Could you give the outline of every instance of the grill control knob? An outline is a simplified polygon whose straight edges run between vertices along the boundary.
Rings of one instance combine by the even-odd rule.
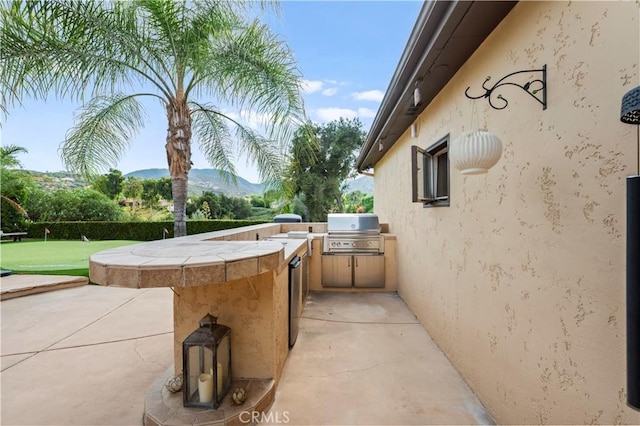
[[[370,242],[369,240],[367,243],[368,246],[371,246],[372,244],[371,240]]]
[[[352,247],[356,247],[356,242],[352,242],[351,246],[352,244]]]

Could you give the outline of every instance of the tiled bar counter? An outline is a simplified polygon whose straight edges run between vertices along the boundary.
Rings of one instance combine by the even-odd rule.
[[[307,239],[287,240],[285,245],[278,241],[255,240],[257,234],[264,238],[280,232],[280,224],[268,224],[241,228],[240,234],[237,230],[219,231],[137,244],[100,252],[90,257],[90,280],[100,285],[136,288],[171,287],[174,292],[174,356],[175,374],[179,374],[182,363],[182,342],[198,325],[199,320],[208,313],[218,317],[218,322],[232,328],[232,360],[234,377],[255,378],[279,378],[288,350],[288,301],[288,263],[296,255],[307,251]],[[243,236],[254,241],[238,241]]]
[[[280,232],[281,224],[266,224],[247,227],[142,243],[100,252],[90,257],[90,280],[100,285],[136,288],[169,287],[174,291],[174,366],[156,382],[145,398],[145,424],[194,424],[204,421],[213,424],[228,424],[237,422],[241,410],[263,410],[271,404],[288,352],[288,262],[307,251],[307,239],[286,240],[286,245],[279,241],[265,241],[269,236]],[[208,313],[218,317],[218,322],[232,328],[232,360],[234,385],[250,386],[248,400],[242,407],[235,407],[228,402],[229,394],[218,410],[187,409],[182,406],[182,393],[170,394],[163,385],[170,376],[181,374],[182,358],[182,341],[198,327],[199,320]]]

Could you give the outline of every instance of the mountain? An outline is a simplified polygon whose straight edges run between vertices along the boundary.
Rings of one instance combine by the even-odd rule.
[[[200,194],[204,191],[209,191],[241,197],[245,195],[258,194],[262,194],[266,188],[266,184],[256,184],[249,182],[241,177],[237,177],[237,186],[235,186],[231,180],[229,175],[224,172],[217,169],[191,169],[189,173],[188,190],[189,194]],[[361,176],[347,183],[347,191],[350,192],[357,190],[369,195],[373,195],[373,178],[368,176]],[[169,177],[168,169],[145,169],[132,172],[125,175],[125,177],[133,176],[142,179],[158,179],[162,177]],[[223,176],[228,176],[228,180],[226,183]]]
[[[241,177],[237,177],[237,185],[234,185],[229,175],[226,182],[224,178],[225,172],[215,169],[191,169],[189,173],[188,190],[189,194],[198,195],[205,191],[220,193],[230,196],[242,197],[246,195],[263,193],[267,185],[252,183]],[[85,188],[88,184],[80,177],[67,172],[49,172],[27,171],[32,174],[37,184],[43,188],[49,190]],[[373,195],[373,178],[366,176],[361,176],[347,183],[347,192],[360,191],[369,195]],[[141,179],[158,179],[164,177],[169,177],[169,169],[153,168],[134,171],[123,176],[127,177],[131,176]]]
[[[361,176],[347,183],[347,192],[360,191],[368,195],[373,195],[374,187],[373,178],[369,176]]]
[[[234,184],[230,174],[217,169],[192,169],[189,171],[188,190],[188,194],[198,195],[205,191],[209,191],[218,193],[222,193],[228,196],[233,196],[240,197],[253,194],[262,194],[267,186],[263,184],[254,184],[241,177],[237,176],[237,184]],[[169,177],[169,173],[168,169],[145,169],[131,172],[124,175],[126,177],[134,177],[142,179],[158,179],[164,177]]]

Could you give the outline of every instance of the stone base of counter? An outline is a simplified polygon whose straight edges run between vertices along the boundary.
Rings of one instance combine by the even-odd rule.
[[[271,379],[239,379],[233,381],[230,392],[226,395],[219,408],[215,410],[188,408],[183,407],[183,392],[171,393],[166,389],[165,384],[174,374],[174,367],[170,366],[155,382],[145,397],[145,411],[143,421],[145,426],[152,426],[207,425],[225,426],[230,425],[251,425],[261,418],[260,414],[266,411],[272,404],[275,396],[275,381]],[[232,402],[231,397],[232,390],[240,386],[247,391],[247,398],[244,404],[237,406]]]

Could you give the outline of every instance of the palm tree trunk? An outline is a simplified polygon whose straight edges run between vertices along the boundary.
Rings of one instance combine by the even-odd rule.
[[[186,208],[188,173],[191,167],[191,121],[190,112],[188,106],[183,102],[176,101],[176,103],[167,105],[168,128],[165,149],[166,147],[167,158],[172,184],[172,191],[174,206],[174,236],[178,237],[187,235],[186,224]]]

